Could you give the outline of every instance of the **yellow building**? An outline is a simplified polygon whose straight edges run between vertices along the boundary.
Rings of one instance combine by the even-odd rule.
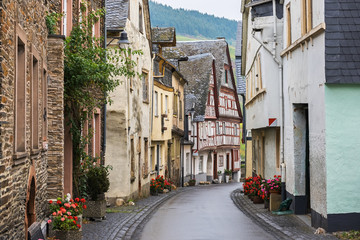
[[[161,56],[162,52],[162,47],[167,46],[176,46],[175,28],[152,28],[153,49],[155,56],[153,66],[153,98],[152,121],[151,150],[151,178],[161,175],[170,180],[177,185],[180,185],[181,175],[181,139],[184,134],[184,86],[186,82],[178,71],[174,65]]]

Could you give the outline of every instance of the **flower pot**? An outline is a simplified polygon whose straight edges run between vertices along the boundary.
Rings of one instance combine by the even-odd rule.
[[[83,212],[83,217],[97,219],[103,219],[106,213],[106,200],[98,200],[96,201],[88,201],[87,203],[87,207]]]
[[[257,195],[253,197],[253,203],[255,204],[259,204],[264,203],[264,200],[259,196]]]
[[[74,230],[66,230],[68,231],[62,230],[55,230],[53,231],[55,238],[55,239],[64,240],[81,240],[82,238],[82,231]]]
[[[226,182],[227,184],[229,181],[230,176],[228,175],[225,176]]]
[[[189,181],[188,184],[189,182],[189,186],[195,186],[196,181]]]
[[[269,199],[268,201],[264,201],[264,208],[267,209],[269,208]]]
[[[222,177],[224,176],[220,175],[218,177],[219,183],[223,182],[222,181]]]
[[[269,192],[272,193],[281,193],[281,189],[269,189]]]

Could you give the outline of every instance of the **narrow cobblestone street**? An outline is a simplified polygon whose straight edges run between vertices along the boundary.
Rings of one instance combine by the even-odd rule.
[[[225,184],[205,186],[194,189],[175,196],[161,206],[148,222],[145,226],[140,236],[133,239],[150,240],[192,240],[231,239],[275,239],[270,235],[259,227],[236,207],[230,197],[231,192],[240,187],[241,183],[233,183],[231,184]]]

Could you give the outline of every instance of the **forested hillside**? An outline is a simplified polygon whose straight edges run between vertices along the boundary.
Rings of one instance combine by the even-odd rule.
[[[152,27],[175,27],[177,35],[191,36],[197,38],[215,39],[218,37],[225,37],[229,44],[233,44],[236,38],[237,22],[233,20],[229,20],[224,18],[219,18],[212,15],[204,14],[197,11],[193,11],[181,9],[174,9],[168,6],[160,4],[150,1],[150,7],[151,23]]]

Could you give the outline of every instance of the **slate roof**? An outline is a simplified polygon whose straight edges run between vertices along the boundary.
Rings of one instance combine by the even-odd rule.
[[[107,30],[114,31],[121,30],[125,28],[126,23],[128,15],[129,5],[129,0],[106,0],[106,24]]]
[[[325,21],[326,25],[325,36],[325,55],[326,83],[360,83],[360,4],[358,0],[337,1],[331,0],[325,0]]]
[[[205,117],[205,113],[208,94],[209,89],[210,79],[214,57],[211,53],[206,53],[188,57],[188,61],[184,61],[179,63],[181,72],[188,82],[188,84],[185,88],[185,111],[186,115],[194,106],[195,113],[194,114],[194,121],[204,121]]]
[[[152,28],[152,42],[156,44],[160,44],[162,46],[175,46],[176,44],[176,32],[174,27],[161,28],[157,27],[156,28]]]
[[[216,60],[215,62],[216,74],[216,78],[218,89],[217,89],[219,94],[223,74],[224,72],[224,63],[231,65],[228,61],[227,56],[227,42],[223,39],[219,39],[215,40],[193,41],[183,41],[177,42],[176,47],[163,48],[163,56],[167,59],[173,59],[173,57],[179,55],[184,54],[187,56],[192,56],[201,54],[206,53],[211,53]],[[181,67],[179,71],[182,71]]]
[[[239,21],[238,24],[237,29],[237,33],[235,51],[235,58],[236,56],[235,63],[236,69],[237,89],[237,93],[241,95],[242,94],[246,94],[246,83],[244,78],[241,74],[241,68],[242,62],[241,58],[242,52],[242,22]]]

